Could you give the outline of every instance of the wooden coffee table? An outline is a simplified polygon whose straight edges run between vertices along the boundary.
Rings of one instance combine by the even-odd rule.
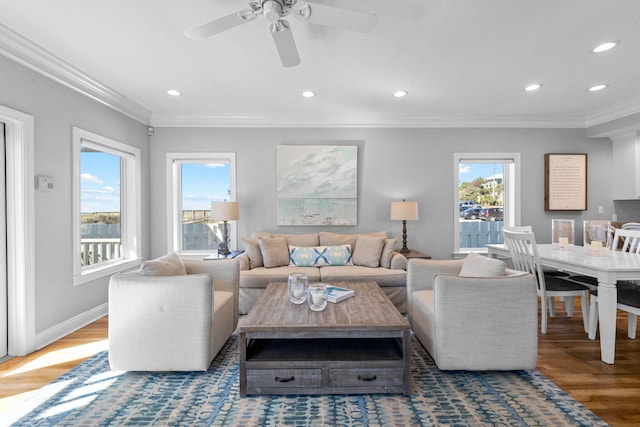
[[[270,283],[239,326],[240,384],[240,396],[268,394],[328,394],[411,393],[410,350],[410,325],[375,282],[364,282],[340,282],[331,284],[355,290],[355,296],[336,304],[328,303],[326,309],[320,312],[311,311],[306,303],[298,306],[288,300],[286,283]]]

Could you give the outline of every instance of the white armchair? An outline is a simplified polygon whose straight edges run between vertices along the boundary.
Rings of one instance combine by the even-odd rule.
[[[435,260],[411,259],[408,264],[407,275],[407,295],[409,303],[409,319],[413,331],[440,369],[445,370],[504,370],[535,369],[537,357],[537,310],[536,281],[532,275],[507,269],[504,277],[458,277],[463,265],[463,260]]]
[[[184,260],[187,275],[165,276],[150,276],[137,272],[120,273],[111,277],[109,285],[109,362],[112,370],[141,371],[184,371],[207,370],[216,355],[236,328],[238,319],[239,269],[237,260],[190,261]]]

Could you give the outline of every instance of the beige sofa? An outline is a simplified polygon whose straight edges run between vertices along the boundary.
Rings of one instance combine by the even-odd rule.
[[[289,274],[296,272],[306,273],[310,282],[334,282],[368,280],[376,281],[402,314],[406,312],[406,271],[407,259],[401,254],[394,252],[397,242],[396,238],[388,238],[386,232],[354,234],[327,232],[322,231],[317,233],[295,234],[281,234],[266,232],[254,232],[250,239],[243,239],[245,252],[236,257],[240,265],[240,287],[239,308],[240,314],[246,314],[270,282],[286,282]],[[335,247],[348,244],[352,254],[352,260],[344,265],[299,266],[293,262],[289,252],[292,247],[312,248],[317,247]]]
[[[115,274],[111,277],[109,285],[109,361],[111,369],[121,371],[205,371],[236,328],[238,320],[238,300],[239,268],[236,260],[204,261],[182,261],[174,254],[144,263],[140,271]],[[150,268],[154,261],[161,268]]]
[[[535,278],[527,273],[501,268],[505,275],[490,277],[461,277],[464,260],[436,260],[410,259],[407,268],[407,288],[410,324],[416,336],[432,357],[439,368],[443,370],[530,370],[535,368],[537,357],[537,287]]]

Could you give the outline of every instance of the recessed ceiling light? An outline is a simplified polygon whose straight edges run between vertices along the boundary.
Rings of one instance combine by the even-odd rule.
[[[181,95],[180,91],[173,89],[169,89],[168,91],[167,89],[167,94],[168,94],[172,96],[176,96],[176,97]]]
[[[592,53],[601,53],[607,51],[615,47],[620,43],[617,41],[609,41],[611,42],[606,42],[598,45],[591,50]]]
[[[599,85],[595,85],[589,88],[588,91],[592,92],[596,92],[604,89],[609,86],[606,84],[597,84]]]
[[[306,98],[311,98],[315,96],[316,95],[315,92],[309,90],[302,92],[302,96]]]
[[[408,95],[408,92],[405,90],[399,90],[393,93],[393,97],[400,98],[404,97]]]
[[[540,83],[535,83],[527,85],[524,90],[528,92],[531,92],[539,90],[542,86],[542,84]]]

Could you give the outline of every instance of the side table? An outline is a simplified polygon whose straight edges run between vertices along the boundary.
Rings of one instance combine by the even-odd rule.
[[[244,250],[239,250],[235,251],[231,251],[231,253],[226,255],[221,255],[216,252],[202,259],[207,260],[228,259],[234,258],[238,255],[244,252]]]
[[[411,249],[410,249],[408,253],[404,253],[399,250],[395,250],[395,252],[399,253],[405,256],[407,259],[414,258],[431,259],[431,256],[415,250]]]

